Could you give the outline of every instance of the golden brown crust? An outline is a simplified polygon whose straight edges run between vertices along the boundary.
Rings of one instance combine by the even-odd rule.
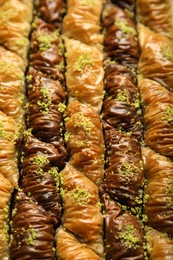
[[[96,184],[99,185],[103,182],[104,174],[104,144],[103,139],[102,126],[99,115],[95,113],[92,107],[80,103],[75,101],[68,106],[67,111],[67,116],[66,129],[67,131],[65,135],[65,139],[67,143],[67,150],[69,154],[70,158],[70,162],[75,168],[79,170],[87,177]]]
[[[141,95],[144,113],[144,122],[145,132],[144,139],[147,146],[148,146],[157,152],[173,159],[173,148],[172,150],[173,144],[173,93],[166,89],[164,87],[153,81],[148,79],[142,79],[140,85]]]
[[[145,202],[144,209],[146,214],[148,218],[148,224],[154,228],[163,232],[167,233],[171,236],[173,236],[173,198],[172,193],[173,171],[173,162],[165,157],[158,154],[152,150],[148,148],[143,148],[143,152],[144,170],[147,181],[145,189]]]

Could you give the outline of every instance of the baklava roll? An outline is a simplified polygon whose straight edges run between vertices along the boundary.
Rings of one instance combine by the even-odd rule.
[[[104,80],[106,93],[103,103],[102,114],[103,119],[106,123],[105,128],[115,128],[120,130],[125,133],[129,134],[140,140],[142,136],[141,114],[139,96],[137,87],[135,84],[136,80],[130,71],[124,65],[120,65],[115,62],[106,61],[104,65],[105,69],[105,82]]]
[[[57,256],[59,260],[83,260],[100,260],[101,258],[94,252],[90,249],[85,246],[85,244],[79,242],[77,238],[72,234],[67,231],[61,227],[57,230],[56,234],[57,248]]]
[[[147,146],[148,146],[157,152],[172,159],[173,159],[173,93],[172,93],[156,82],[148,79],[141,79],[139,84],[141,92],[141,98],[143,106],[144,116],[144,139]]]
[[[63,135],[63,125],[62,120],[64,111],[66,107],[65,103],[66,101],[66,93],[63,87],[59,81],[56,81],[49,78],[44,74],[35,70],[31,69],[28,74],[29,85],[28,88],[28,96],[27,113],[28,111],[27,120],[27,124],[28,128],[31,128],[32,134],[44,142],[51,143],[55,146],[58,151],[60,156],[59,159],[59,167],[63,166],[66,156],[66,151],[64,146]]]
[[[0,46],[0,110],[3,112],[8,116],[12,117],[17,122],[19,127],[23,129],[23,115],[24,113],[22,105],[24,100],[24,73],[25,67],[24,62],[21,57],[14,53],[5,49],[5,48]]]
[[[138,66],[140,73],[145,77],[156,81],[166,88],[171,91],[173,91],[173,83],[172,85],[173,79],[173,43],[161,34],[152,31],[143,25],[141,23],[138,27],[139,35],[139,39],[141,50],[141,54]]]
[[[104,174],[104,144],[101,121],[99,115],[95,113],[94,109],[88,105],[82,104],[74,100],[67,108],[67,114],[66,127],[65,140],[67,143],[67,151],[69,155],[70,159],[70,163],[98,186],[103,182]]]
[[[141,157],[140,145],[139,141],[135,138],[129,135],[124,134],[120,131],[113,129],[115,128],[109,128],[111,129],[106,129],[105,134],[105,145],[107,150],[106,157],[105,187],[107,193],[115,200],[120,202],[125,205],[132,206],[140,206],[142,202],[140,198],[141,189],[144,183],[143,169]]]
[[[86,0],[68,0],[67,5],[67,13],[63,21],[63,34],[69,38],[73,38],[82,42],[86,44],[95,46],[100,49],[102,49],[102,45],[103,37],[100,33],[100,18],[102,10],[103,0],[94,0],[90,1]]]
[[[0,173],[6,178],[7,178],[14,187],[18,187],[18,177],[19,177],[17,161],[16,147],[17,137],[17,130],[18,130],[15,122],[12,118],[7,116],[1,112],[0,113]]]
[[[9,257],[9,223],[10,205],[11,195],[13,191],[14,188],[8,179],[6,179],[0,172],[0,259],[5,260],[11,259]]]
[[[49,0],[39,0],[34,2],[34,8],[36,11],[38,16],[40,17],[48,23],[53,23],[57,28],[61,28],[62,26],[62,22],[64,14],[66,11],[66,5],[64,0],[53,0],[55,1]]]
[[[137,5],[138,21],[142,23],[146,26],[150,28],[152,30],[163,35],[168,38],[173,39],[173,33],[172,35],[173,27],[172,19],[171,14],[171,0],[137,0]]]
[[[31,136],[25,137],[25,139],[23,146],[22,173],[22,179],[20,185],[22,188],[24,193],[28,195],[31,199],[35,199],[35,201],[56,218],[57,226],[60,222],[61,216],[61,201],[59,191],[59,178],[58,169],[56,166],[58,163],[59,154],[58,153],[54,146],[50,144],[44,143]]]
[[[137,218],[127,211],[123,210],[120,205],[113,200],[111,200],[107,194],[104,194],[103,199],[105,211],[105,238],[106,238],[105,242],[106,258],[107,260],[128,259],[133,259],[144,260],[144,251],[143,246],[144,240],[144,236],[141,224],[137,219]]]
[[[0,44],[2,45],[9,50],[14,52],[16,53],[24,59],[25,63],[26,63],[28,47],[29,47],[29,41],[28,37],[30,30],[31,26],[30,24],[32,20],[32,1],[30,0],[26,1],[14,0],[7,0],[0,3],[0,33],[1,31],[0,38]]]
[[[30,66],[41,72],[42,72],[53,79],[58,80],[64,85],[65,85],[65,77],[64,72],[65,74],[64,65],[64,48],[60,33],[59,32],[53,24],[49,24],[40,19],[36,18],[35,17],[34,24],[34,29],[32,33],[31,39],[30,50]]]
[[[137,67],[137,63],[139,55],[138,50],[137,35],[136,26],[134,21],[125,10],[122,9],[115,5],[108,3],[105,7],[103,13],[103,21],[104,43],[104,48],[105,56],[112,59],[121,64],[128,65],[133,71]]]
[[[63,199],[63,209],[62,224],[64,228],[70,232],[75,235],[76,239],[86,247],[93,251],[101,258],[103,257],[103,217],[101,213],[101,206],[100,208],[98,189],[96,185],[90,180],[81,172],[74,167],[69,162],[61,172],[62,184],[62,192],[61,192]],[[59,242],[59,238],[57,237],[57,238]]]
[[[146,177],[145,196],[145,200],[144,211],[148,218],[148,225],[160,231],[165,232],[172,237],[173,235],[173,198],[172,194],[173,180],[173,162],[169,159],[165,157],[158,154],[149,148],[144,147],[143,150],[144,172]]]
[[[156,230],[149,227],[145,229],[145,236],[147,241],[146,245],[147,245],[148,258],[150,259],[159,260],[169,260],[173,259],[173,241],[166,233],[162,233]]]
[[[65,38],[65,44],[67,52],[67,57],[66,78],[67,88],[69,95],[69,103],[75,99],[76,99],[80,102],[89,104],[99,113],[101,109],[102,102],[103,96],[103,82],[104,72],[102,62],[103,57],[100,51],[96,47],[87,45],[76,40]]]
[[[11,242],[10,246],[11,260],[20,260],[37,259],[54,260],[56,259],[55,254],[55,250],[54,245],[55,241],[54,236],[54,218],[44,210],[41,206],[37,205],[36,201],[31,199],[31,198],[24,194],[22,190],[20,190],[16,193],[14,207],[12,213],[12,231]]]

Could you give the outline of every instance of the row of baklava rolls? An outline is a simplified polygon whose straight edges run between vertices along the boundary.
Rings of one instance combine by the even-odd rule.
[[[171,238],[173,237],[173,194],[172,190],[173,184],[173,84],[173,44],[172,40],[173,36],[173,25],[171,19],[171,1],[147,1],[137,0],[137,11],[139,23],[138,29],[139,35],[139,41],[141,52],[140,58],[138,66],[139,70],[139,84],[144,122],[144,146],[142,150],[145,176],[146,180],[144,191],[144,214],[146,214],[147,222],[148,227],[145,228],[148,253],[149,259],[173,259],[173,242]]]
[[[53,2],[46,0],[34,2],[34,15],[30,40],[29,59],[29,64],[26,76],[26,93],[27,101],[25,106],[26,112],[26,128],[23,139],[21,148],[22,152],[19,164],[20,172],[19,188],[15,191],[12,209],[10,255],[11,259],[56,259],[55,238],[55,229],[60,225],[61,215],[60,181],[59,174],[59,170],[63,168],[66,160],[67,155],[63,139],[64,132],[63,115],[67,96],[65,88],[64,46],[61,37],[61,33],[62,21],[65,9],[65,2],[57,0]]]
[[[104,131],[106,151],[105,178],[105,183],[103,186],[103,201],[105,213],[105,245],[106,259],[144,259],[144,250],[143,246],[144,240],[144,236],[141,222],[142,202],[144,180],[141,153],[142,127],[140,105],[137,83],[137,68],[139,53],[136,24],[134,14],[134,1],[107,1],[104,7],[102,18],[104,38],[104,49],[105,89],[106,93],[103,103],[102,115]]]
[[[103,81],[104,73],[102,63],[102,36],[100,33],[100,18],[103,5],[103,1],[97,0],[90,1],[84,0],[68,0],[67,13],[63,21],[63,30],[66,52],[66,80],[68,95],[68,102],[66,111],[65,126],[65,139],[67,147],[68,161],[65,167],[61,172],[61,178],[63,207],[62,224],[57,230],[56,234],[57,248],[57,256],[59,260],[71,259],[82,260],[90,259],[94,260],[99,259],[105,259],[103,243],[103,216],[101,212],[101,205],[99,195],[99,188],[104,178],[104,144],[101,120],[99,115],[102,106],[103,90]]]
[[[19,173],[18,170],[18,155],[21,138],[24,128],[24,93],[25,95],[24,80],[25,72],[27,64],[27,53],[29,45],[28,36],[31,28],[32,12],[32,1],[6,0],[7,1],[1,0],[0,3],[0,260],[6,260],[10,259],[9,246],[9,221],[11,197],[13,192],[18,186]]]

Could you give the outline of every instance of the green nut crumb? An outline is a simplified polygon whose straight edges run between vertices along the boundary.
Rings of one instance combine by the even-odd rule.
[[[85,205],[89,204],[91,195],[89,191],[87,189],[76,187],[78,188],[76,188],[73,190],[69,192],[69,194],[72,199],[73,203],[76,202],[77,202],[79,206]]]
[[[115,25],[119,27],[121,31],[125,34],[130,34],[134,36],[136,36],[137,33],[135,29],[127,24],[127,22],[120,19],[116,19],[115,24]]]
[[[117,169],[118,174],[119,174],[123,177],[124,177],[126,181],[130,181],[130,177],[131,178],[134,176],[138,175],[139,171],[138,167],[131,163],[122,162],[120,166]]]
[[[173,62],[173,51],[168,45],[164,44],[162,45],[161,46],[161,53],[164,59],[168,60],[172,62]]]
[[[31,226],[30,225],[28,231],[27,229],[28,235],[28,237],[26,243],[27,241],[27,245],[33,246],[35,241],[37,237],[37,233],[33,227]]]
[[[137,245],[139,241],[139,239],[136,235],[136,230],[134,226],[132,225],[127,225],[124,227],[120,226],[119,229],[118,233],[117,235],[121,242],[125,244],[124,245],[128,248],[135,248],[133,249],[137,248]]]
[[[168,123],[170,126],[173,126],[173,105],[169,105],[171,106],[167,106],[164,112],[165,114],[164,118]]]
[[[76,61],[73,66],[73,71],[78,71],[82,72],[85,68],[90,68],[90,70],[93,66],[92,64],[93,62],[93,58],[91,54],[92,53],[86,53],[82,54],[83,53],[79,54],[79,55]]]
[[[129,98],[129,94],[127,89],[123,89],[121,90],[119,89],[116,97],[115,100],[127,103],[128,104],[130,104]]]

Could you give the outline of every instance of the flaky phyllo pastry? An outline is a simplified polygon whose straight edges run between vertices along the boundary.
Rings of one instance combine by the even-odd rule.
[[[23,112],[22,105],[24,98],[24,69],[25,71],[24,61],[16,54],[12,52],[7,50],[3,47],[0,47],[0,108],[2,112],[11,117],[17,122],[19,127],[22,127],[23,121]]]
[[[121,259],[128,259],[130,254],[134,259],[144,260],[143,237],[143,232],[141,224],[134,215],[133,215],[128,211],[124,211],[121,206],[121,205],[116,202],[110,198],[107,194],[103,194],[103,199],[105,211],[105,236],[106,240],[105,243],[105,248],[107,259],[114,259],[112,260]]]
[[[30,0],[26,1],[12,0],[8,0],[1,3],[0,4],[0,44],[5,46],[8,49],[18,54],[19,55],[26,61],[29,44],[28,36],[30,31],[30,24],[32,20],[32,1]]]
[[[138,20],[146,26],[147,26],[152,30],[172,39],[173,38],[173,34],[172,33],[173,27],[171,13],[171,0],[144,0],[137,0],[137,4]]]
[[[99,202],[98,189],[96,185],[90,180],[81,172],[77,170],[68,162],[65,167],[61,173],[62,183],[62,195],[63,199],[64,209],[62,220],[63,227],[75,235],[76,238],[80,243],[85,245],[85,247],[90,249],[97,254],[102,258],[103,254],[103,244],[102,231],[103,219]],[[57,237],[58,244],[60,243],[58,235]],[[60,251],[60,255],[62,254]]]
[[[84,260],[89,259],[96,260],[100,260],[100,258],[95,252],[88,248],[83,244],[79,242],[77,238],[71,233],[60,227],[57,231],[56,234],[57,246],[58,252],[57,256],[59,260],[65,260],[63,259],[69,260],[73,259],[78,260]]]
[[[145,77],[156,81],[171,91],[173,91],[173,72],[172,74],[173,68],[173,43],[165,37],[158,33],[156,33],[150,30],[146,27],[140,23],[139,28],[139,41],[141,49],[141,54],[138,67],[141,74]]]
[[[100,17],[102,9],[103,0],[94,0],[90,1],[86,0],[69,0],[67,8],[68,10],[67,14],[64,18],[63,23],[63,31],[64,35],[75,39],[85,43],[89,45],[96,45],[99,49],[103,48],[101,46],[103,38],[100,32],[101,27],[100,26]]]
[[[148,219],[148,223],[150,226],[168,234],[172,237],[173,235],[173,198],[172,194],[173,174],[173,162],[169,159],[165,157],[158,154],[149,148],[143,148],[143,151],[144,171],[146,179],[147,179],[145,189],[145,201],[144,210],[147,215]]]
[[[13,187],[9,180],[7,179],[0,173],[0,259],[8,259],[9,251],[9,234],[8,236],[9,228],[9,223],[10,205],[11,195],[13,191]]]
[[[17,139],[17,127],[15,122],[12,118],[5,115],[4,113],[0,112],[0,172],[3,176],[9,180],[14,187],[18,187],[18,174],[17,159],[15,143]]]
[[[80,103],[75,101],[68,106],[67,111],[67,117],[65,139],[67,143],[67,150],[70,157],[70,162],[76,169],[80,170],[83,174],[97,185],[99,185],[103,182],[104,174],[104,146],[102,128],[101,122],[99,117],[92,107]]]
[[[10,252],[14,259],[21,259],[24,255],[25,259],[54,259],[54,249],[53,251],[54,243],[54,218],[45,210],[21,190],[19,190],[16,195],[15,200],[14,206],[12,214],[12,230],[13,232],[11,237]]]
[[[149,227],[145,229],[146,237],[147,247],[147,251],[149,258],[149,259],[153,259],[157,260],[164,259],[169,259],[171,260],[173,257],[173,241],[166,233],[162,233],[156,230]]]
[[[173,93],[172,93],[164,87],[159,84],[158,83],[148,79],[141,79],[140,82],[141,97],[143,106],[144,114],[144,122],[145,134],[144,136],[145,142],[149,147],[153,149],[157,152],[161,154],[169,157],[173,159],[173,148],[172,150],[173,144]]]
[[[102,65],[102,60],[103,58],[101,53],[98,49],[93,46],[90,46],[79,41],[65,38],[65,42],[67,53],[67,68],[66,77],[67,89],[69,93],[70,97],[69,103],[72,99],[76,99],[82,103],[86,103],[90,105],[98,112],[100,112],[102,103],[103,93],[103,83],[104,71]]]

